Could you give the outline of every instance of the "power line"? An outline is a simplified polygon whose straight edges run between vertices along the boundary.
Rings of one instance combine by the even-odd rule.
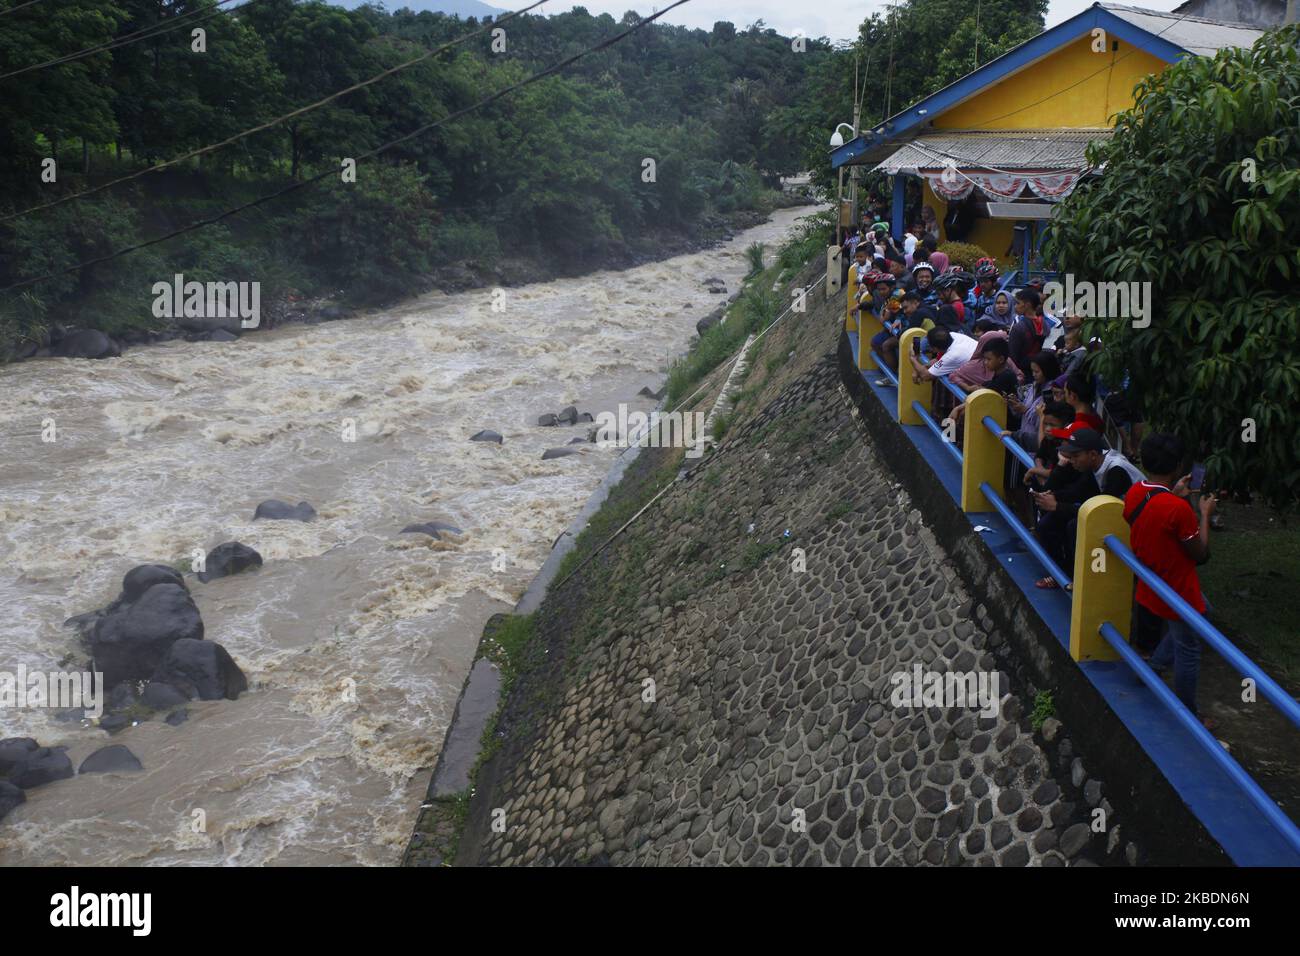
[[[457,45],[494,29],[502,23],[535,9],[548,0],[537,0],[531,5],[487,23],[479,29],[459,37],[421,55],[383,71],[370,78],[340,90],[312,103],[231,136],[226,139],[107,182],[95,187],[0,217],[2,223],[98,193],[118,185],[215,151],[247,137],[266,130],[283,122],[316,109],[343,96],[369,86],[405,69],[436,56]]]
[[[28,1],[0,11],[0,17],[2,17],[18,11],[41,1],[42,0],[26,0]]]
[[[677,0],[671,5],[639,21],[624,31],[580,52],[447,116],[355,157],[357,162],[373,157],[433,129],[437,128],[493,102],[516,90],[532,84],[567,67],[578,60],[612,46],[637,31],[690,0]],[[36,284],[66,273],[102,263],[163,242],[206,226],[215,224],[231,216],[337,174],[337,170],[331,169],[225,211],[208,219],[200,220],[161,236],[30,279],[21,280],[0,289],[0,294]]]
[[[98,53],[113,50],[141,40],[154,38],[184,27],[205,21],[217,16],[233,13],[260,1],[246,0],[241,5],[230,10],[213,9],[209,10],[197,10],[154,24],[100,45],[29,66],[0,75],[0,81],[47,67],[75,61]],[[220,7],[235,0],[217,0],[216,7]]]

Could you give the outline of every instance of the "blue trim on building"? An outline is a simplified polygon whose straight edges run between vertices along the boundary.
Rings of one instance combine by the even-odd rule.
[[[1133,25],[1101,7],[1093,6],[1014,48],[962,78],[891,117],[878,127],[831,151],[831,168],[837,169],[887,140],[906,136],[910,131],[986,88],[1100,27],[1108,33],[1170,63],[1192,54],[1180,46]]]
[[[1277,831],[1258,811],[1222,767],[1212,760],[1177,719],[1144,685],[1129,665],[1123,662],[1084,661],[1077,665],[1211,835],[1238,866],[1298,866],[1300,856],[1280,840]],[[974,534],[979,534],[1059,642],[1068,650],[1072,599],[1065,591],[1037,589],[1034,582],[1043,576],[1042,567],[998,513],[967,513]],[[959,505],[961,494],[961,465],[927,427],[897,425],[916,447],[942,485]],[[892,385],[876,386],[876,372],[861,372],[867,388],[894,416],[897,402],[897,392]],[[853,355],[857,354],[857,333],[847,332]]]

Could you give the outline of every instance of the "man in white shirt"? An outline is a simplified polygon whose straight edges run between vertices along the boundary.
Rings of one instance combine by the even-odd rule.
[[[926,338],[930,351],[939,356],[927,367],[914,352],[908,355],[912,365],[914,382],[919,383],[945,377],[970,360],[978,344],[977,340],[960,332],[951,332],[945,328],[935,327],[927,333]]]

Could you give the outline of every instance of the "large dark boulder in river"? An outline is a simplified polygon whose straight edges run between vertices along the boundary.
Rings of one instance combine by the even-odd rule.
[[[96,670],[103,672],[106,687],[112,688],[123,680],[146,680],[162,660],[172,644],[181,639],[201,640],[205,631],[199,612],[189,594],[183,587],[173,583],[157,583],[143,593],[136,602],[115,608],[97,622],[89,640]]]
[[[547,449],[544,453],[541,460],[549,460],[569,456],[578,453],[578,449],[570,446],[563,446],[561,447]]]
[[[39,747],[29,753],[15,766],[10,770],[7,778],[9,782],[25,790],[74,776],[74,770],[64,748]]]
[[[26,737],[17,737],[0,740],[0,778],[5,777],[16,765],[25,760],[28,755],[39,748],[39,744],[35,739]]]
[[[213,700],[222,698],[235,699],[247,689],[247,678],[221,644],[204,640],[182,639],[173,643],[153,674],[153,680],[170,684],[191,699]]]
[[[233,342],[239,340],[239,335],[236,333],[223,328],[219,328],[207,335],[205,340],[211,342]]]
[[[254,520],[262,519],[310,521],[316,517],[316,510],[308,503],[303,501],[294,506],[277,499],[268,499],[257,506],[254,516]]]
[[[98,359],[121,356],[120,347],[101,331],[88,330],[76,330],[66,333],[58,343],[56,354],[62,357],[74,358]]]
[[[7,814],[18,806],[25,802],[26,798],[24,791],[12,783],[0,780],[0,821],[4,818]]]
[[[145,685],[140,695],[139,702],[145,706],[158,711],[167,710],[186,703],[191,699],[169,684],[155,681],[151,681]]]
[[[155,564],[135,566],[124,577],[122,583],[122,594],[118,600],[122,602],[134,602],[150,588],[158,583],[170,583],[186,588],[182,574],[170,566]]]
[[[546,413],[538,417],[537,425],[544,427],[553,427],[558,425],[559,423],[556,415],[552,413]]]
[[[575,406],[567,406],[556,416],[557,422],[563,425],[571,425],[576,423],[579,419],[579,414]]]
[[[470,437],[469,441],[476,442],[487,442],[503,444],[503,436],[495,431],[489,430],[483,430]]]
[[[450,524],[438,521],[424,523],[412,524],[405,526],[400,533],[422,533],[441,540],[441,532],[448,532],[459,536],[464,534],[463,530]]]
[[[725,313],[725,307],[718,307],[696,322],[696,326],[697,334],[702,336],[711,328],[719,323]],[[658,394],[657,398],[662,397],[663,390]]]
[[[116,744],[104,746],[88,756],[78,768],[78,774],[125,772],[138,772],[144,769],[139,759],[124,745]]]
[[[263,563],[261,555],[254,549],[238,542],[225,542],[212,549],[206,556],[204,571],[198,573],[197,577],[203,582],[240,573],[251,568],[261,567]]]

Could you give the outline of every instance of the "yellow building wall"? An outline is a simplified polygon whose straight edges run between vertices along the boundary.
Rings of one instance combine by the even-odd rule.
[[[1114,115],[1133,106],[1133,87],[1142,79],[1165,68],[1168,63],[1122,40],[1108,36],[1106,53],[1093,52],[1091,35],[1086,35],[935,118],[932,127],[942,129],[997,129],[1092,128],[1112,126]],[[1118,50],[1110,49],[1118,42]]]
[[[979,246],[1005,266],[1019,261],[1007,255],[1007,251],[1011,244],[1015,222],[1011,220],[978,218],[972,223],[972,228],[965,241]],[[923,180],[923,204],[933,209],[940,224],[940,243],[948,241],[942,223],[946,213],[947,203],[933,192],[928,180]]]

